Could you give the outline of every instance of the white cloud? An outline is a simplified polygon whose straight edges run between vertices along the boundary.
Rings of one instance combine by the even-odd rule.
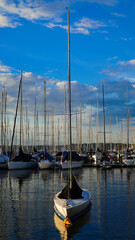
[[[56,87],[57,86],[62,89],[64,89],[65,85],[66,87],[67,82],[63,81],[61,82],[56,83]]]
[[[0,72],[10,72],[11,71],[11,67],[7,66],[2,64],[2,62],[0,62]]]
[[[74,33],[80,33],[85,35],[89,35],[90,33],[88,29],[80,27],[76,27],[78,28],[71,28],[71,32]]]
[[[135,59],[133,59],[127,62],[130,63],[128,64],[135,65]]]
[[[129,39],[129,41],[133,39],[130,37],[131,38],[121,37],[121,40],[126,41],[128,41]]]
[[[44,25],[51,28],[56,27],[56,25],[55,26],[52,24],[56,23],[58,24],[63,22],[62,16],[65,12],[65,6],[69,6],[69,7],[73,4],[84,0],[62,0],[64,1],[58,0],[51,1],[35,0],[30,0],[26,1],[24,0],[19,1],[11,0],[1,0],[0,3],[0,14],[1,12],[0,25],[2,27],[15,27],[21,24],[16,20],[21,21],[20,17],[21,18],[22,18],[35,22],[33,21],[39,22]],[[84,18],[75,25],[76,29],[72,28],[74,33],[78,33],[89,34],[88,29],[96,29],[100,27],[104,27],[107,25],[104,23],[99,21],[95,21],[90,19]],[[99,4],[114,6],[117,2],[116,0],[85,0],[86,2],[93,3],[93,2]],[[57,25],[57,27],[61,27],[61,28],[65,29],[65,26],[59,25]],[[46,21],[51,21],[51,23],[47,23]]]
[[[25,72],[23,73],[24,77],[32,77],[32,72]]]
[[[113,56],[115,57],[111,57],[106,60],[110,61],[115,60],[119,57],[117,56]]]
[[[97,3],[103,5],[113,6],[117,4],[119,2],[116,0],[85,0],[88,2],[93,3]],[[82,0],[82,1],[83,1],[84,0]]]
[[[98,30],[99,33],[107,34],[108,32],[109,31],[103,30]]]
[[[57,24],[50,22],[46,24],[42,24],[45,26],[49,28],[53,28],[57,27],[67,30],[68,26],[67,28],[67,25]]]
[[[60,21],[60,17],[58,16],[63,13],[62,8],[64,8],[64,3],[61,2],[63,1],[56,1],[52,2],[44,1],[31,1],[33,0],[27,1],[23,1],[23,0],[18,2],[8,1],[8,4],[6,0],[1,0],[0,3],[0,7],[4,13],[5,12],[14,15],[18,15],[19,17],[24,18],[28,20],[32,20],[47,19],[52,19],[56,17],[58,20],[59,21]]]
[[[16,28],[14,27],[18,26],[22,24],[16,22],[12,22],[12,20],[7,16],[1,15],[0,13],[0,28],[8,27],[12,28]]]
[[[125,15],[126,14],[122,14],[115,12],[111,13],[111,14],[117,17],[123,17],[124,19]]]
[[[123,66],[130,66],[128,65],[133,66],[135,66],[135,59],[131,59],[133,60],[125,61],[120,61],[116,64]]]
[[[113,72],[109,72],[111,73],[108,73],[108,76],[112,77],[116,77],[117,75],[117,74]]]
[[[33,74],[32,72],[25,72],[24,70],[23,75],[22,89],[23,91],[23,100],[24,108],[26,104],[31,114],[33,114],[35,97],[36,97],[37,101],[37,105],[39,110],[39,114],[42,114],[43,110],[44,86],[44,80],[46,81],[47,99],[47,107],[49,110],[50,106],[54,106],[55,112],[56,113],[64,112],[64,87],[65,85],[67,89],[67,81],[59,81],[59,80],[55,78],[51,78]],[[0,87],[5,86],[5,88],[8,94],[8,101],[7,103],[8,107],[7,111],[9,115],[13,117],[14,115],[16,104],[19,85],[20,77],[21,73],[17,71],[16,73],[15,73],[11,71],[16,71],[9,66],[3,65],[1,62],[0,66],[1,70],[0,75]],[[76,81],[71,81],[72,89],[72,102],[74,106],[78,106],[80,105],[80,101],[83,99],[85,105],[87,105],[90,100],[97,90],[97,88],[89,85],[87,84],[81,84]]]
[[[124,61],[119,61],[117,64],[122,66],[125,65],[126,62]]]
[[[0,73],[0,83],[2,86],[6,86],[7,88],[11,88],[11,89],[8,89],[11,91],[16,87],[17,77],[18,75],[10,73],[2,72],[4,73]],[[11,86],[12,87],[14,88],[12,89]]]
[[[116,77],[117,76],[117,72],[115,70],[111,69],[104,69],[99,73],[102,74],[106,74],[108,76],[112,77]]]
[[[78,27],[89,29],[96,29],[102,27],[106,27],[107,25],[103,22],[98,21],[100,20],[94,20],[87,18],[83,17],[83,18],[79,20],[79,21],[74,23],[75,26]]]
[[[82,27],[76,27],[78,28],[72,27],[70,29],[71,34],[72,33],[79,33],[87,35],[89,35],[89,31],[86,29]],[[67,25],[57,24],[51,22],[47,24],[44,24],[45,26],[49,28],[53,28],[57,27],[67,30],[68,28],[68,26]]]

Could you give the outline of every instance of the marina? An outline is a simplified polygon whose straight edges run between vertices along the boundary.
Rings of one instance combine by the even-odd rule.
[[[118,239],[135,239],[135,230],[134,225],[135,217],[134,213],[135,195],[134,189],[135,187],[135,168],[126,168],[112,169],[108,171],[104,171],[100,168],[83,168],[81,169],[73,170],[73,174],[76,176],[78,184],[88,189],[91,193],[92,199],[91,198],[92,204],[91,209],[86,214],[75,220],[70,228],[65,228],[64,222],[56,215],[53,208],[54,207],[53,196],[65,186],[68,178],[68,171],[54,170],[30,170],[30,169],[14,171],[0,171],[0,217],[0,239],[5,240],[9,239],[14,240],[31,239],[36,240],[47,239],[45,240],[54,239],[60,240],[75,239],[107,239],[111,240]]]
[[[38,0],[32,1],[2,0],[0,7],[0,48],[1,52],[0,67],[0,240],[80,240],[84,239],[99,240],[135,240],[135,213],[134,209],[135,203],[135,87],[135,59],[133,30],[134,26],[134,5],[132,0],[88,0],[54,1]]]

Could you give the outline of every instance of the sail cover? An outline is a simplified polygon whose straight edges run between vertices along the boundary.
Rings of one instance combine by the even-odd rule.
[[[20,146],[19,151],[19,155],[12,158],[11,161],[16,161],[14,162],[21,161],[26,162],[30,162],[32,158],[32,155],[31,154],[27,154],[23,152],[22,148]]]
[[[68,183],[66,187],[62,190],[58,197],[62,199],[74,199],[83,198],[82,195],[82,190],[77,183],[74,176],[72,178],[72,187],[70,190],[70,183]]]
[[[52,155],[51,155],[47,152],[46,151],[44,155],[44,151],[43,151],[39,153],[35,156],[36,160],[37,158],[42,156],[43,158],[45,154],[45,159],[48,159],[49,161],[53,161],[54,159]]]

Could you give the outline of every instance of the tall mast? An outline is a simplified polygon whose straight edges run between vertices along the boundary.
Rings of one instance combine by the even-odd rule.
[[[59,137],[60,133],[59,126],[59,117],[58,120],[58,142],[57,140],[58,144],[57,150],[59,151]]]
[[[19,101],[20,93],[22,86],[22,70],[21,73],[21,77],[19,86],[18,95],[17,101],[16,110],[14,121],[13,132],[11,142],[11,155],[12,153],[13,143],[15,130],[16,124],[17,114]]]
[[[129,116],[128,103],[128,85],[127,87],[127,149],[129,149]]]
[[[6,104],[5,105],[6,99],[5,86],[3,88],[3,114],[4,112],[3,119],[3,129],[4,143],[3,149],[4,153],[6,149],[5,144],[6,146],[6,112],[5,108]]]
[[[119,151],[119,145],[118,141],[119,143],[118,136],[118,117],[116,115],[116,124],[117,136],[116,137],[117,141],[116,139],[117,143],[116,146],[116,150]]]
[[[103,100],[103,121],[104,135],[103,147],[103,151],[107,150],[106,149],[106,144],[105,131],[105,114],[104,101],[104,85],[102,86]]]
[[[110,149],[112,152],[112,135],[111,122],[111,115],[110,117]]]
[[[65,120],[64,133],[64,149],[66,149],[66,115],[67,111],[66,102],[66,87],[64,84],[64,101],[65,115]]]
[[[92,150],[91,149],[91,134],[90,130],[91,132],[90,126],[91,122],[90,121],[90,115],[89,117],[89,128],[88,132],[89,136],[88,135],[89,141],[88,142],[89,144],[88,151]]]
[[[1,104],[1,151],[3,151],[3,93],[2,91]]]
[[[4,146],[6,153],[7,151],[6,141],[7,139],[7,118],[6,120],[7,116],[6,117],[7,113],[6,115],[7,105],[7,92],[5,92],[5,101],[4,105],[5,111],[5,142]]]
[[[27,153],[29,149],[28,145],[29,143],[29,135],[28,137],[29,133],[29,125],[28,114],[28,110],[26,105],[26,139]]]
[[[82,152],[82,104],[80,102],[80,152]]]
[[[46,138],[46,83],[44,80],[44,160],[45,158],[45,152]]]
[[[28,153],[28,143],[27,132],[28,134],[27,129],[27,105],[26,107],[26,120],[25,125],[26,137],[26,147]]]
[[[53,108],[52,106],[51,112],[52,126],[52,140],[51,138],[52,142],[52,150],[54,153],[54,119]]]
[[[91,104],[91,108],[90,119],[90,125],[91,139],[91,148],[93,152],[93,137],[92,124],[92,106]]]
[[[68,108],[69,114],[69,135],[70,151],[70,190],[72,187],[72,138],[71,123],[71,85],[70,80],[71,82],[70,75],[70,22],[69,9],[68,12],[68,106],[69,110]]]
[[[36,147],[36,136],[37,138],[36,133],[36,97],[35,99],[34,112],[34,147]]]
[[[8,148],[9,144],[11,144],[10,140],[9,131],[9,118],[7,116],[7,131],[6,129],[7,135],[6,148],[6,152],[10,149]]]
[[[78,124],[77,111],[77,106],[76,108],[76,151],[80,150],[79,149],[78,142]]]
[[[48,124],[47,131],[48,139],[47,137],[48,141],[48,149],[49,151],[50,143],[50,134],[49,136],[50,132],[50,128],[49,117],[49,112],[48,115],[48,122],[47,120]]]
[[[38,114],[38,109],[37,112],[36,117],[36,121],[37,135],[37,145],[39,148],[39,127]]]
[[[133,144],[133,134],[132,121],[132,117],[130,115],[129,122],[129,135],[131,136],[130,139],[130,143]],[[131,130],[130,131],[130,129],[131,129]]]
[[[20,95],[20,148],[22,144],[22,80],[21,82],[21,88],[20,92],[21,90]],[[22,78],[22,70],[21,72],[21,80]]]
[[[97,119],[96,124],[96,153],[98,148],[99,148],[99,140],[98,136],[99,132],[98,134],[99,130],[99,125],[98,127],[99,123],[99,113],[98,109],[99,103],[99,97],[97,92],[97,117],[96,121]]]

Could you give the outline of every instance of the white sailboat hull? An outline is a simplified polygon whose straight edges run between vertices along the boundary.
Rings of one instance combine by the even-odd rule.
[[[134,165],[135,164],[135,160],[133,159],[124,159],[123,162],[124,164],[129,166],[130,165]]]
[[[8,163],[8,168],[9,170],[22,169],[33,168],[35,166],[35,162],[31,161],[27,162],[20,161],[16,162],[12,161],[14,162],[10,161]]]
[[[83,161],[72,161],[72,168],[81,168],[83,163]],[[61,163],[61,168],[64,169],[69,169],[70,167],[70,161],[65,161]]]
[[[82,194],[83,198],[75,199],[61,199],[58,197],[60,193],[60,192],[55,195],[54,202],[54,208],[56,213],[60,218],[64,220],[64,219],[69,218],[72,220],[73,220],[78,217],[84,214],[90,208],[91,202],[91,195],[89,191],[85,190],[83,190]]]
[[[42,160],[37,163],[37,164],[40,170],[41,169],[48,169],[52,167],[53,166],[53,162],[52,162],[48,160]]]

